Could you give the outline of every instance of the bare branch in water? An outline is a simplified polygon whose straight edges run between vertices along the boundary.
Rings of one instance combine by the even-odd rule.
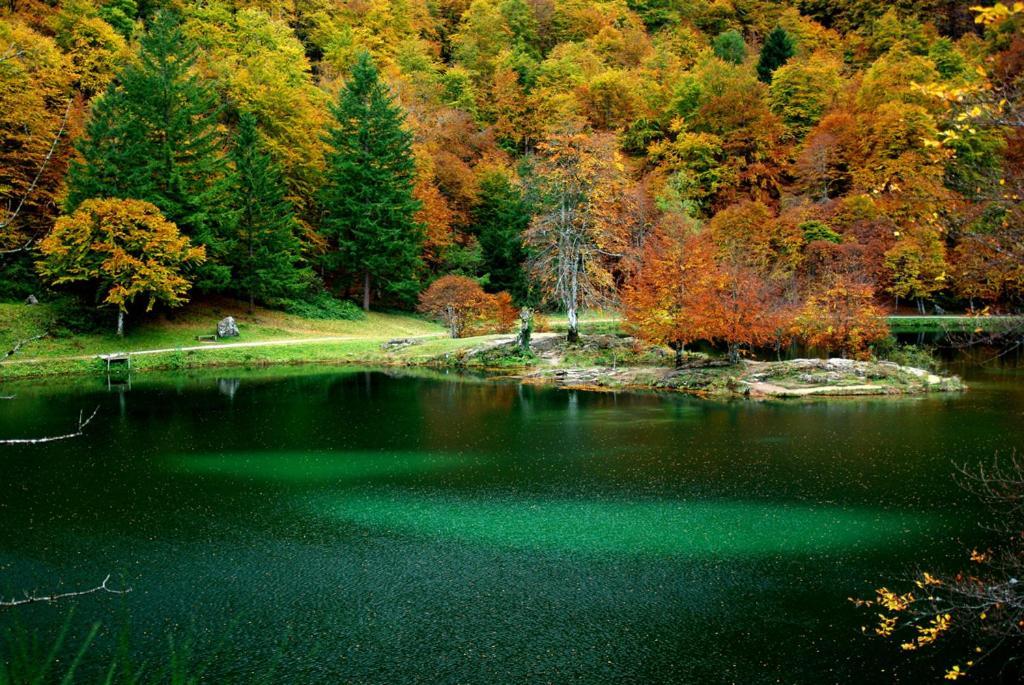
[[[47,602],[51,602],[66,598],[86,595],[101,592],[105,592],[113,594],[126,594],[131,592],[132,588],[126,588],[122,590],[118,590],[108,587],[108,583],[111,577],[109,573],[100,585],[86,590],[76,591],[46,595],[33,595],[26,592],[23,598],[16,598],[9,600],[0,599],[0,607],[13,607],[32,603]]]
[[[80,412],[77,431],[72,433],[62,435],[31,439],[6,439],[0,440],[0,445],[27,444],[36,444],[57,441],[81,436],[89,423],[91,422],[98,412],[100,406],[97,406],[89,417],[83,419],[84,413]]]

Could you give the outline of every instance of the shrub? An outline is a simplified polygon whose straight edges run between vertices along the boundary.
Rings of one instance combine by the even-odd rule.
[[[901,365],[933,371],[940,371],[941,364],[931,348],[909,344],[900,344],[894,337],[890,336],[878,344],[874,350],[877,360],[888,361]]]
[[[325,292],[320,292],[307,299],[302,300],[290,299],[275,300],[272,305],[288,313],[308,319],[323,320],[361,320],[365,318],[365,313],[351,301],[338,299]]]

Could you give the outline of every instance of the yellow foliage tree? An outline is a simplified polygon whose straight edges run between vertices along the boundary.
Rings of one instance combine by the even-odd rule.
[[[146,299],[146,311],[150,311],[158,301],[172,307],[187,303],[185,296],[192,284],[183,272],[186,267],[202,263],[205,259],[205,248],[192,246],[188,238],[180,234],[176,225],[166,220],[155,205],[141,200],[95,199],[84,201],[73,214],[59,218],[52,231],[38,246],[43,258],[36,263],[39,274],[54,285],[94,283],[103,297],[103,303],[118,308],[117,333],[123,335],[124,315],[136,298]]]

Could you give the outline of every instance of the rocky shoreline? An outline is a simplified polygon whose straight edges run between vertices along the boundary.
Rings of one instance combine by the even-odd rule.
[[[908,395],[962,391],[967,388],[958,377],[939,375],[926,370],[884,361],[863,361],[837,358],[825,359],[796,359],[784,361],[744,361],[737,365],[699,353],[688,353],[680,367],[675,367],[670,351],[637,345],[632,339],[609,336],[594,336],[575,346],[567,346],[559,337],[549,336],[535,342],[530,355],[521,355],[511,342],[500,342],[469,350],[457,358],[445,357],[444,364],[493,371],[504,369],[503,377],[529,384],[550,385],[563,388],[605,391],[644,390],[679,392],[708,397],[782,398]]]

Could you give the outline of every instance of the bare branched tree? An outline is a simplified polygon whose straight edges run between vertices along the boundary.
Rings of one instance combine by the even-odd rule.
[[[16,200],[10,199],[0,221],[0,233],[12,226],[18,218],[24,208],[26,203],[36,189],[46,169],[50,163],[66,130],[72,106],[73,100],[69,98],[59,128],[51,142],[50,146],[29,186]],[[37,233],[31,235],[20,245],[7,249],[0,250],[0,255],[5,255],[28,251],[41,236]]]
[[[543,210],[534,217],[524,237],[532,252],[530,268],[545,299],[558,303],[566,312],[568,319],[568,341],[575,342],[578,337],[578,315],[581,308],[610,304],[614,291],[614,266],[624,255],[628,233],[620,210],[627,204],[623,197],[624,176],[613,145],[614,139],[573,130],[553,137],[538,147],[544,157],[538,168],[546,201]]]

